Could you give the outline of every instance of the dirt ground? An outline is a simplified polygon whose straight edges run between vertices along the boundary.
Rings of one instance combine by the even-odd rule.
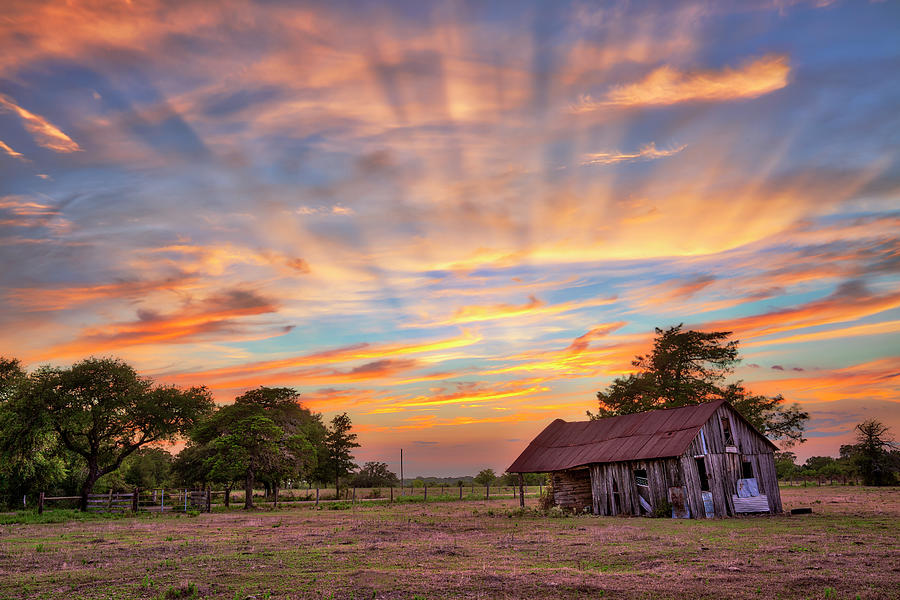
[[[276,510],[214,512],[197,516],[148,514],[137,517],[0,526],[0,598],[94,599],[99,598],[342,598],[367,599],[519,598],[900,598],[900,489],[827,487],[783,488],[785,509],[812,506],[813,515],[741,518],[699,521],[618,517],[540,517],[516,514],[514,500],[377,505],[367,503],[339,510],[297,506]]]

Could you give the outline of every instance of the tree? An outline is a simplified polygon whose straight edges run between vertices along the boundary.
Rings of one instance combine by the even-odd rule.
[[[890,436],[888,427],[876,419],[870,419],[856,425],[856,443],[850,452],[850,460],[857,469],[865,484],[878,486],[891,485],[897,480],[897,475],[900,470],[900,462],[896,451],[897,445]]]
[[[387,464],[383,462],[366,462],[353,477],[352,484],[355,487],[367,488],[392,486],[399,483],[399,479],[396,474],[390,471]]]
[[[489,486],[495,482],[496,476],[491,468],[481,470],[475,477],[473,481],[477,484],[481,486]]]
[[[339,492],[340,478],[348,475],[358,467],[353,461],[352,449],[361,446],[355,441],[358,435],[350,432],[352,424],[348,415],[344,413],[333,418],[325,439],[325,446],[327,454],[326,464],[323,470],[326,477],[333,477],[336,485],[336,496]]]
[[[192,455],[186,457],[181,468],[182,472],[203,475],[214,481],[231,481],[242,479],[245,484],[245,509],[253,508],[253,490],[257,479],[266,478],[277,485],[281,480],[310,472],[318,462],[317,441],[324,437],[320,418],[299,404],[299,394],[293,388],[278,388],[260,387],[238,397],[233,404],[222,407],[192,432]],[[205,456],[203,463],[204,469],[199,469],[195,459],[199,456]]]
[[[796,462],[797,458],[795,452],[786,451],[781,452],[775,452],[774,458],[777,478],[780,480],[786,480],[792,478],[796,473],[798,469]]]
[[[637,372],[613,380],[606,390],[597,393],[598,409],[597,414],[587,413],[591,419],[642,412],[659,408],[681,407],[724,398],[762,433],[788,447],[804,440],[802,434],[810,415],[796,405],[784,406],[784,398],[780,395],[771,398],[753,394],[744,388],[741,382],[722,385],[739,361],[737,340],[729,340],[731,332],[702,332],[683,329],[683,324],[664,330],[657,328],[652,353],[637,356],[631,363]]]
[[[130,455],[146,445],[164,441],[174,441],[212,409],[213,403],[207,388],[196,387],[185,390],[172,386],[155,386],[151,380],[139,376],[133,368],[120,360],[90,358],[79,362],[66,369],[43,367],[31,374],[19,393],[15,394],[8,408],[20,422],[19,439],[33,442],[34,432],[52,431],[58,444],[84,461],[85,473],[80,489],[80,508],[86,511],[88,495],[100,477],[117,470]]]
[[[134,487],[145,488],[155,488],[164,486],[172,471],[173,455],[163,448],[151,447],[139,449],[127,459],[122,469],[124,483]]]

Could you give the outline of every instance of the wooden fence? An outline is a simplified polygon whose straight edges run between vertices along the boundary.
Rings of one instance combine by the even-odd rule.
[[[260,490],[254,490],[254,499],[276,507],[280,504],[318,504],[322,502],[347,501],[355,503],[367,501],[379,501],[398,502],[440,500],[482,500],[517,498],[524,503],[524,497],[539,497],[543,491],[543,486],[526,486],[522,488],[523,498],[517,486],[416,486],[368,488],[341,488],[338,494],[334,488],[311,488],[273,490],[268,496]],[[168,489],[158,488],[149,490],[136,489],[130,492],[110,492],[102,494],[90,494],[88,498],[88,512],[110,513],[148,511],[153,512],[209,512],[213,505],[228,506],[244,502],[244,490],[215,491],[208,489]],[[48,496],[41,492],[38,501],[38,514],[42,513],[46,503],[59,501],[78,502],[81,496]]]

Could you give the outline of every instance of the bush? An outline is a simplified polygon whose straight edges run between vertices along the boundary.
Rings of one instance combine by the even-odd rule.
[[[540,495],[538,505],[540,511],[545,512],[549,511],[554,505],[554,493],[551,480]]]
[[[667,501],[663,501],[658,503],[654,508],[650,516],[657,518],[671,518],[672,514],[672,507],[671,503]]]

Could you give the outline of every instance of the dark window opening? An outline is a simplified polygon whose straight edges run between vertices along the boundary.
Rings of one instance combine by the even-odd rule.
[[[649,484],[647,476],[647,471],[644,469],[635,469],[633,473],[636,485],[640,486],[649,487]]]
[[[742,478],[749,479],[754,477],[753,472],[752,463],[748,461],[742,461]]]
[[[725,446],[735,446],[734,438],[732,432],[730,423],[730,419],[726,416],[721,418],[721,422],[723,430],[725,441]]]
[[[704,458],[700,457],[695,459],[696,460],[699,477],[700,481],[700,485],[701,491],[710,491],[709,483]]]

